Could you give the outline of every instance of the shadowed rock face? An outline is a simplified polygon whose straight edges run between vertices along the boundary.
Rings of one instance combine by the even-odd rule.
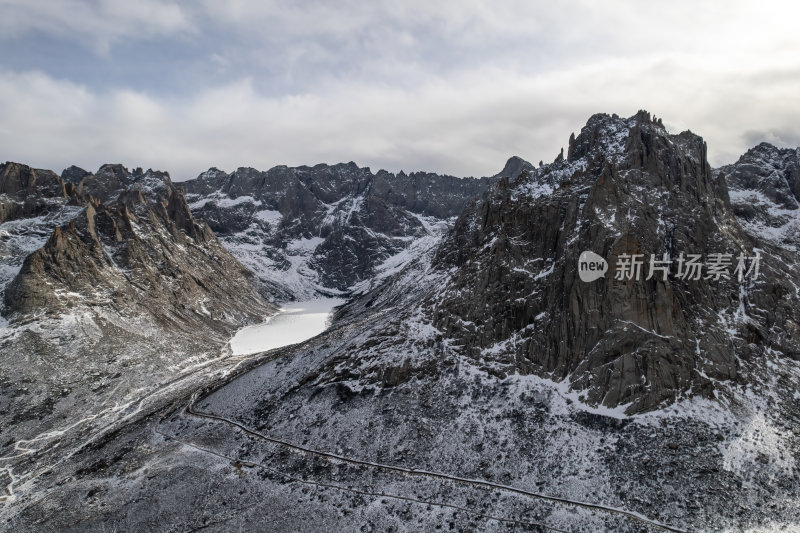
[[[612,406],[628,404],[628,413],[649,410],[684,393],[712,395],[715,381],[736,380],[741,360],[778,344],[785,355],[797,358],[798,308],[791,298],[800,279],[788,264],[795,260],[759,243],[741,229],[731,210],[725,181],[712,176],[703,139],[689,132],[671,136],[645,112],[627,119],[595,114],[570,145],[568,159],[503,180],[459,218],[451,235],[438,252],[434,265],[451,278],[444,289],[426,302],[436,326],[495,373],[532,373],[570,381],[574,388],[585,389],[588,402]],[[732,254],[735,267],[737,255],[753,256],[759,246],[762,251],[760,278],[756,281],[730,279],[689,281],[677,279],[675,263],[667,280],[658,275],[647,281],[648,265],[643,266],[641,280],[613,280],[621,254],[676,258],[681,254]],[[577,277],[577,259],[585,249],[607,258],[610,268],[606,277],[587,284]]]
[[[0,194],[4,194],[19,200],[23,200],[29,195],[38,193],[44,196],[65,196],[64,183],[53,171],[34,169],[26,165],[10,162],[0,165]]]
[[[263,172],[250,168],[241,168],[230,175],[213,167],[195,179],[182,183],[188,195],[197,199],[219,191],[232,199],[247,195],[264,202],[272,208],[280,209],[284,215],[297,214],[313,218],[315,208],[322,204],[332,204],[346,197],[365,193],[374,200],[381,200],[392,206],[404,208],[418,214],[445,218],[458,215],[467,200],[486,189],[489,179],[458,178],[450,176],[419,172],[408,175],[402,172],[396,175],[382,170],[375,175],[367,167],[359,168],[355,163],[292,167],[279,166]]]
[[[10,162],[0,165],[0,223],[9,220],[31,216],[36,216],[57,210],[62,205],[75,198],[75,189],[73,185],[65,182],[57,175],[51,171],[32,168],[26,165]]]
[[[61,178],[67,183],[71,183],[77,185],[87,176],[91,174],[91,173],[79,167],[73,165],[62,171]]]
[[[759,191],[770,200],[786,209],[794,209],[800,201],[800,154],[797,149],[780,149],[768,143],[762,143],[747,151],[735,164],[722,167],[715,172],[725,175],[729,188],[739,190],[749,189]]]

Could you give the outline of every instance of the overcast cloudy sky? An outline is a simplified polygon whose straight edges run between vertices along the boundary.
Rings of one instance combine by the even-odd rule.
[[[443,0],[327,1],[236,0],[232,1],[0,0],[0,160],[12,160],[58,171],[73,163],[93,171],[105,161],[168,170],[175,180],[187,179],[212,166],[226,169],[355,161],[374,170],[430,170],[462,176],[496,174],[510,155],[549,162],[593,112],[606,112],[629,116],[642,107],[659,116],[673,133],[689,128],[707,138],[712,165],[730,162],[762,139],[783,146],[800,146],[800,10],[795,2],[607,1],[568,2]]]

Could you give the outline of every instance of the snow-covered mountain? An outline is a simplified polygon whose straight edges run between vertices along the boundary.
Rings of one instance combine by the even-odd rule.
[[[654,409],[687,394],[715,397],[724,383],[735,381],[746,368],[741,359],[762,358],[769,350],[797,360],[800,311],[796,305],[798,278],[796,257],[766,244],[742,230],[728,201],[727,185],[708,167],[704,140],[688,131],[673,136],[644,112],[627,119],[596,114],[570,143],[566,159],[497,184],[487,199],[464,213],[437,254],[435,272],[447,272],[448,280],[424,306],[433,325],[488,371],[500,376],[531,373],[571,383],[591,405],[624,406],[628,414]],[[608,261],[609,274],[589,284],[578,278],[579,256],[585,251],[592,251]],[[681,277],[680,257],[699,256],[706,269],[698,276]],[[638,255],[641,279],[618,279],[624,261]],[[759,254],[760,275],[757,279],[736,275],[740,256],[749,268]],[[710,277],[709,265],[719,253],[728,264],[724,275]],[[650,260],[664,268],[651,272]]]
[[[800,251],[800,149],[780,149],[767,143],[761,143],[747,152],[735,163],[715,170],[716,175],[723,176],[728,185],[731,204],[743,229],[755,237],[790,250]]]
[[[0,328],[0,463],[9,477],[9,488],[18,474],[29,476],[75,451],[74,446],[137,418],[147,406],[158,405],[186,386],[199,369],[215,369],[229,337],[246,323],[259,322],[278,310],[261,297],[250,282],[251,274],[220,245],[207,225],[194,220],[181,192],[170,185],[167,175],[157,188],[126,187],[109,195],[106,202],[79,192],[86,184],[83,180],[77,185],[52,173],[13,163],[0,165],[0,204],[4,206],[0,230],[0,254],[2,301]],[[150,172],[137,175],[137,184],[146,183]]]
[[[426,173],[392,174],[381,170],[376,174],[352,163],[291,168],[282,166],[263,172],[243,167],[230,174],[213,168],[193,180],[183,183],[193,213],[207,222],[229,250],[258,276],[264,295],[281,300],[309,298],[317,294],[347,294],[366,290],[414,256],[419,249],[430,246],[440,238],[468,201],[487,189],[490,179],[457,178]]]
[[[303,167],[275,176],[275,170],[263,174],[269,183],[237,197],[253,170],[242,169],[200,200],[195,191],[192,204],[224,234],[224,244],[262,272],[258,279],[222,246],[207,223],[195,219],[182,192],[164,172],[104,165],[94,174],[73,166],[57,174],[10,162],[0,166],[0,285],[2,292],[0,399],[2,414],[0,459],[8,475],[6,499],[14,499],[17,479],[32,479],[96,438],[139,419],[212,376],[235,370],[246,358],[234,357],[226,344],[236,330],[273,314],[278,310],[258,293],[283,301],[323,292],[364,291],[435,245],[469,195],[477,194],[489,181],[445,178],[438,184],[433,175],[376,176],[353,165],[340,165],[327,172],[319,166],[311,178]],[[265,210],[250,211],[262,204],[274,208],[278,218],[265,217]],[[254,231],[262,248],[246,246]],[[246,233],[235,225],[244,218]],[[209,172],[196,181],[207,183]],[[201,185],[186,183],[193,192]],[[294,175],[304,176],[308,187]]]
[[[136,410],[137,421],[73,446],[56,464],[30,441],[10,439],[5,449],[10,504],[1,516],[13,530],[197,530],[532,531],[787,531],[800,527],[800,393],[800,258],[787,225],[797,204],[797,153],[760,144],[732,166],[711,170],[702,138],[690,132],[672,134],[645,111],[628,118],[595,114],[552,164],[535,166],[513,157],[495,178],[465,181],[430,175],[393,175],[347,165],[207,172],[185,185],[191,211],[169,209],[174,193],[161,204],[175,224],[203,217],[235,257],[256,271],[260,293],[278,299],[346,292],[353,300],[338,310],[331,328],[309,341],[254,358],[197,379]],[[159,198],[163,178],[129,180],[124,172],[105,166],[111,185],[73,168],[63,180],[78,199],[93,187],[109,195],[145,183],[122,197]],[[583,251],[605,275],[583,282]],[[110,208],[94,199],[77,219]],[[69,199],[59,199],[55,217],[68,218]],[[89,226],[74,222],[75,231],[90,241]],[[105,345],[92,344],[97,358]]]

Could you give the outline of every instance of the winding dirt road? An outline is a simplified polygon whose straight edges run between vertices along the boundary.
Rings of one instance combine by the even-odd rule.
[[[486,488],[522,496],[542,501],[547,501],[621,516],[658,530],[674,533],[689,533],[686,531],[648,518],[638,513],[597,503],[581,501],[525,490],[517,487],[495,483],[486,480],[466,478],[443,473],[372,462],[298,445],[281,439],[270,436],[248,427],[238,421],[213,413],[199,411],[195,406],[198,401],[223,385],[219,385],[212,389],[206,388],[195,391],[184,410],[187,415],[219,422],[236,428],[249,435],[296,452],[330,461],[362,467],[379,469],[404,475],[447,481],[477,488]],[[188,446],[213,454],[231,461],[238,461],[249,466],[265,469],[292,481],[374,496],[386,497],[458,509],[480,517],[499,521],[546,528],[555,531],[564,531],[541,523],[527,522],[489,515],[451,504],[420,500],[400,495],[393,495],[363,491],[341,486],[310,481],[278,471],[263,464],[232,458],[157,430],[159,434]]]

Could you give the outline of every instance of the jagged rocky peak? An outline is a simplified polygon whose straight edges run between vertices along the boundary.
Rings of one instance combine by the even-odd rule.
[[[255,200],[292,211],[304,211],[309,207],[315,208],[322,204],[332,204],[346,197],[366,193],[375,198],[424,214],[434,214],[438,216],[456,216],[463,206],[465,195],[477,194],[488,185],[488,179],[459,178],[422,172],[396,174],[381,170],[374,175],[368,167],[360,167],[354,162],[331,165],[323,164],[295,167],[277,166],[263,172],[252,168],[240,168],[230,175],[213,168],[190,181],[184,183],[188,195],[194,200],[210,195],[215,192],[229,198],[251,197]]]
[[[103,252],[98,240],[95,225],[96,210],[93,204],[89,204],[80,215],[63,226],[55,228],[50,238],[44,246],[27,257],[19,273],[6,289],[4,314],[16,319],[45,310],[50,313],[62,313],[75,303],[59,297],[59,289],[63,292],[72,293],[83,290],[82,295],[93,294],[95,286],[102,285],[102,271],[109,266],[110,260]]]
[[[369,199],[377,199],[420,215],[447,218],[458,216],[466,202],[482,193],[488,186],[492,178],[463,178],[426,172],[415,172],[408,174],[401,172],[397,174],[381,171],[375,177],[369,191]]]
[[[665,144],[680,142],[684,146],[686,154],[701,164],[705,163],[705,144],[702,138],[687,131],[676,136],[668,134],[660,120],[655,121],[647,111],[641,111],[627,119],[603,113],[592,115],[577,137],[571,136],[566,160],[570,163],[586,157],[598,154],[609,159],[637,157],[641,166],[645,163],[656,164],[656,159],[652,159],[650,155],[657,152],[657,158]]]
[[[64,183],[56,174],[49,170],[35,169],[27,165],[11,162],[0,165],[0,193],[19,200],[24,200],[27,195],[36,195],[54,197],[67,197]]]
[[[58,176],[21,166],[5,167],[4,182],[18,192],[32,191],[21,204],[39,207],[0,227],[0,352],[3,362],[0,378],[5,418],[0,423],[4,443],[1,455],[8,457],[14,443],[44,435],[47,444],[36,451],[38,459],[49,456],[55,463],[58,452],[109,430],[115,423],[128,423],[154,408],[146,403],[199,370],[207,371],[231,352],[224,347],[236,330],[276,314],[277,308],[262,298],[251,282],[253,275],[219,243],[207,225],[194,219],[181,190],[169,184],[167,175],[139,169],[129,172],[120,166],[104,167],[96,174],[83,176],[80,183],[96,185],[98,193],[69,198],[45,196],[36,184],[65,182]],[[164,184],[163,194],[136,184],[151,178]],[[14,468],[29,459],[21,455]],[[117,188],[117,196],[104,200]],[[12,381],[24,385],[8,387]],[[56,442],[48,435],[59,435]]]
[[[48,170],[35,169],[27,165],[11,162],[0,165],[0,223],[20,218],[50,214],[59,210],[68,203],[75,203],[79,202],[73,183],[65,183],[58,175]]]
[[[324,203],[334,202],[348,195],[359,194],[365,190],[372,176],[369,168],[361,168],[353,161],[346,163],[341,163],[333,165],[319,164],[312,167],[303,166],[293,169],[299,180],[318,198]]]
[[[195,179],[185,183],[184,186],[191,186],[191,192],[198,194],[209,194],[222,188],[223,183],[228,179],[229,174],[215,167],[211,167],[206,171],[202,173]]]
[[[783,208],[791,210],[796,209],[800,200],[800,148],[779,148],[767,142],[763,142],[748,150],[735,164],[721,167],[716,171],[725,177],[729,187],[733,189],[757,191],[761,193],[769,200]]]
[[[63,170],[61,174],[61,178],[67,183],[71,183],[77,186],[81,181],[85,177],[91,174],[90,172],[83,169],[72,164],[71,166]]]
[[[174,222],[173,231],[182,231],[187,235],[199,242],[204,242],[213,237],[213,233],[209,226],[205,224],[199,224],[195,221],[187,203],[183,190],[170,187],[169,192],[168,201],[166,207],[168,218]]]
[[[265,171],[241,167],[230,174],[211,168],[196,179],[184,183],[189,204],[195,215],[205,220],[235,255],[260,275],[264,293],[282,299],[312,296],[318,292],[350,292],[355,286],[371,279],[381,264],[411,247],[416,240],[443,233],[448,220],[458,215],[468,201],[486,190],[491,179],[458,178],[423,172],[393,174],[384,170],[374,173],[368,168],[351,162],[332,165],[324,164],[297,167],[277,166]]]
[[[759,280],[738,280],[732,270],[739,255],[751,259],[762,246],[742,230],[731,211],[725,181],[711,175],[703,139],[687,131],[674,136],[644,111],[627,119],[603,114],[592,116],[571,144],[568,158],[496,183],[486,198],[466,209],[438,253],[434,265],[450,279],[426,304],[436,326],[493,374],[532,373],[568,381],[591,404],[626,407],[629,413],[652,409],[688,394],[713,395],[718,384],[739,378],[742,360],[768,349],[764,338],[769,330],[771,347],[785,356],[797,357],[798,307],[791,299],[798,276],[782,260],[762,261]],[[715,252],[730,256],[729,279],[689,280],[678,277],[676,260],[681,255],[698,254],[707,262]],[[660,271],[647,280],[648,264],[642,264],[639,278],[614,279],[632,255],[647,263],[651,255],[670,266],[665,280]],[[590,283],[578,278],[578,257],[587,250],[607,260],[608,274]]]
[[[494,178],[515,178],[521,175],[523,172],[533,170],[534,166],[527,161],[517,156],[512,156],[507,161],[503,169]]]
[[[77,186],[78,195],[90,195],[104,202],[114,201],[125,189],[134,188],[140,190],[147,197],[154,200],[164,199],[168,197],[172,182],[168,173],[149,169],[146,172],[137,167],[132,172],[120,164],[103,164],[95,174],[88,173],[83,176]]]
[[[90,198],[84,210],[66,224],[56,227],[44,246],[28,256],[17,275],[6,289],[4,315],[14,320],[25,320],[27,315],[43,312],[58,314],[80,305],[114,314],[136,313],[166,324],[177,320],[184,322],[180,327],[199,327],[223,336],[245,323],[257,320],[275,311],[274,307],[262,300],[250,283],[251,274],[220,245],[207,225],[194,220],[181,190],[169,185],[167,200],[150,199],[138,188],[124,189],[114,201],[104,203],[96,198]],[[122,166],[106,170],[119,173]]]

